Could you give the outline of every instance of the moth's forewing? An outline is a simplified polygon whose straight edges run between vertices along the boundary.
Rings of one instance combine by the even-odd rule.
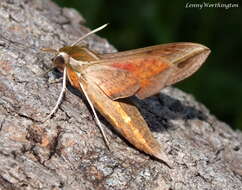
[[[133,145],[138,149],[163,161],[169,164],[170,162],[164,152],[164,148],[156,141],[151,132],[147,124],[136,107],[129,102],[121,101],[114,101],[107,96],[92,78],[87,76],[88,72],[86,74],[84,69],[84,71],[80,73],[73,70],[70,66],[67,65],[67,74],[71,84],[76,88],[81,90],[79,83],[81,82],[88,96],[95,107],[112,125],[119,133]],[[74,55],[70,54],[69,55],[78,60],[80,60],[79,54],[82,58],[91,54],[82,55],[84,51],[81,49],[82,53],[78,54],[78,50]],[[111,80],[112,76],[111,77],[112,73],[106,73],[106,77]],[[98,56],[96,56],[91,59],[94,60],[98,60]],[[99,72],[102,72],[102,67],[96,70]],[[128,83],[129,78],[127,77],[124,83]],[[70,53],[70,50],[65,49],[65,51]],[[84,76],[84,78],[80,78],[80,74]],[[117,86],[117,88],[122,88],[121,86]],[[100,77],[96,77],[99,79],[104,77]],[[76,52],[73,49],[72,52]],[[118,85],[117,83],[112,85]],[[85,59],[81,61],[86,61]]]
[[[139,81],[140,85],[140,89],[134,94],[142,99],[158,93],[162,88],[180,81],[188,77],[196,71],[203,64],[210,52],[208,48],[200,44],[192,43],[186,43],[173,43],[143,48],[140,49],[116,53],[99,55],[100,59],[97,63],[111,66],[112,67],[122,69],[130,72],[134,74],[135,78]],[[112,92],[108,92],[111,98],[116,98],[112,96]],[[117,93],[117,90],[114,92]]]

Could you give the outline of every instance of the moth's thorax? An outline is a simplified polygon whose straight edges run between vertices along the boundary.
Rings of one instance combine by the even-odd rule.
[[[54,63],[57,68],[63,71],[65,66],[67,66],[71,67],[74,71],[79,72],[83,71],[88,64],[90,63],[86,61],[77,60],[71,57],[68,53],[64,52],[59,52],[55,58],[54,59]]]
[[[90,62],[86,61],[77,60],[71,57],[70,57],[68,65],[75,71],[77,72],[81,72],[90,65]]]

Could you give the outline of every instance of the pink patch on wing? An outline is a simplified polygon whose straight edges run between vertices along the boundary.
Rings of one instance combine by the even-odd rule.
[[[137,65],[132,61],[122,61],[120,62],[114,62],[112,65],[113,67],[129,71],[134,71],[137,67]]]
[[[140,58],[135,58],[131,60],[122,60],[115,62],[114,62],[111,64],[113,67],[129,71],[135,73],[142,73],[148,75],[153,75],[157,74],[166,69],[170,66],[169,65],[166,60],[162,60],[160,57],[156,57],[142,58],[138,57]],[[149,73],[151,74],[148,74]]]
[[[134,72],[138,70],[142,70],[142,66],[144,68],[149,67],[153,67],[151,66],[158,63],[159,65],[160,59],[157,57],[153,57],[151,58],[135,58],[131,60],[125,60],[123,61],[121,60],[117,62],[112,63],[112,65],[113,67],[129,71]]]

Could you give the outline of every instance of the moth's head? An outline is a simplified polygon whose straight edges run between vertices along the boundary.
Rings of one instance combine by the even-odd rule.
[[[65,67],[70,61],[70,57],[67,52],[61,51],[61,49],[59,50],[48,48],[42,48],[41,50],[46,52],[53,53],[56,55],[51,59],[54,65],[54,68],[56,68],[60,70],[61,71],[63,71]]]
[[[79,53],[79,56],[80,60],[82,57],[85,61],[89,61],[85,59],[87,59],[87,54],[83,49],[82,47],[77,46],[81,41],[90,35],[102,29],[108,25],[106,24],[104,24],[96,29],[89,32],[80,38],[70,46],[66,46],[60,49],[61,50],[57,50],[50,48],[41,48],[41,50],[47,52],[51,53],[55,53],[56,56],[53,58],[52,59],[53,62],[55,67],[60,70],[63,71],[66,65],[70,64],[70,59],[71,52],[73,55],[73,51]],[[71,65],[74,67],[77,65]],[[83,54],[82,54],[79,52],[83,52]]]
[[[65,67],[70,61],[70,56],[65,52],[58,52],[58,54],[53,58],[52,59],[54,66],[60,70],[63,71]]]

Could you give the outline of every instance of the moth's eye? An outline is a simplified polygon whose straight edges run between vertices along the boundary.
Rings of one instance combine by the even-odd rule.
[[[65,60],[63,56],[61,55],[57,55],[54,59],[55,64],[64,65],[65,64]]]

